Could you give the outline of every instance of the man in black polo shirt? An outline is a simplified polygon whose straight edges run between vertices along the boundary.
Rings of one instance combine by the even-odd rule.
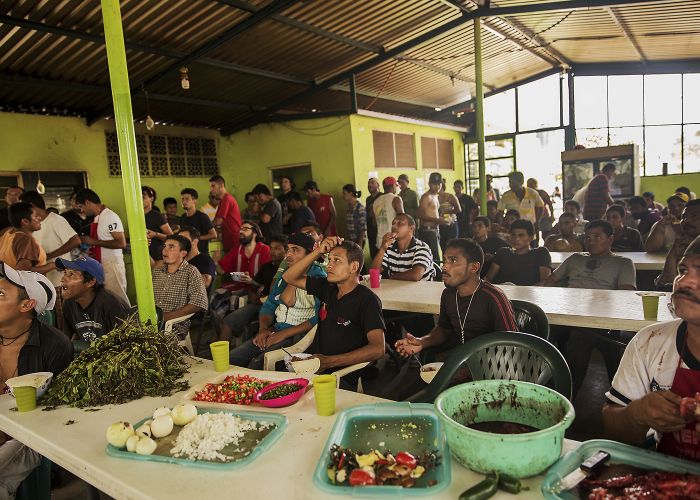
[[[486,281],[499,284],[506,283],[528,286],[540,284],[551,274],[551,257],[546,247],[531,248],[531,243],[536,237],[535,226],[528,220],[520,219],[512,222],[510,230],[513,248],[505,247],[498,250],[485,277]]]
[[[382,315],[381,301],[370,289],[359,285],[358,276],[363,264],[363,251],[357,244],[335,236],[331,236],[324,239],[319,246],[289,268],[283,275],[283,279],[289,284],[303,289],[319,298],[322,304],[319,314],[318,330],[310,351],[320,360],[319,372],[348,366],[359,363],[374,361],[383,357],[385,351],[384,336],[385,325]],[[306,277],[306,271],[320,256],[328,253],[327,278]],[[357,372],[341,378],[341,387],[356,390],[358,376]]]
[[[49,371],[56,375],[69,365],[73,356],[73,346],[64,334],[55,328],[38,321],[36,314],[52,309],[55,303],[56,295],[55,288],[47,278],[40,274],[28,271],[18,271],[5,264],[0,262],[0,393],[5,393],[7,389],[5,382],[13,377],[41,371]],[[18,486],[39,463],[40,457],[38,453],[0,432],[0,498],[14,498]]]
[[[61,286],[64,303],[63,307],[64,325],[64,332],[75,340],[81,340],[89,343],[111,331],[129,316],[129,310],[122,301],[104,289],[104,272],[101,264],[92,258],[83,257],[73,261],[56,258],[56,268],[63,271]]]

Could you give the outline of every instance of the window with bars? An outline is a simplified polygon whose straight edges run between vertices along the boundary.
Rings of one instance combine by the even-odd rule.
[[[375,164],[375,168],[417,168],[416,161],[414,139],[413,134],[373,130],[373,144]]]
[[[190,177],[199,176],[208,177],[219,174],[219,169],[216,148],[216,143],[214,139],[143,134],[136,134],[136,143],[140,175],[148,177],[159,176],[185,176]],[[116,132],[106,131],[105,135],[110,176],[121,176],[121,167]]]
[[[453,141],[450,139],[445,139],[426,137],[421,137],[422,169],[447,169],[451,170],[454,168]]]

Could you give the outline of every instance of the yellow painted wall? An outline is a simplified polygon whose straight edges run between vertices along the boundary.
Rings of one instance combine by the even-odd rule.
[[[640,194],[647,191],[654,192],[656,201],[666,205],[666,199],[674,193],[676,188],[683,186],[690,188],[690,190],[700,195],[700,173],[695,174],[672,175],[664,176],[657,176],[641,177],[640,182]]]
[[[349,118],[344,116],[304,120],[285,123],[264,124],[228,137],[222,137],[219,142],[219,156],[222,175],[227,179],[231,179],[243,194],[257,183],[270,184],[270,168],[291,166],[310,163],[313,179],[318,183],[320,191],[333,195],[338,215],[338,230],[342,232],[345,227],[345,204],[342,198],[342,186],[355,180],[351,131]],[[298,190],[309,179],[295,179]]]
[[[0,171],[38,170],[71,171],[87,171],[90,188],[97,192],[105,204],[117,212],[127,224],[121,177],[109,177],[104,129],[113,128],[113,122],[104,121],[88,128],[82,119],[76,118],[43,116],[14,113],[0,113],[0,153]],[[186,187],[194,187],[200,194],[200,204],[206,204],[208,193],[208,177],[142,177],[142,184],[149,185],[157,191],[157,203],[162,210],[162,200],[170,195],[179,200],[179,192]],[[170,127],[156,127],[153,133],[165,135],[184,135],[192,137],[218,137],[218,132],[205,129]],[[137,132],[145,132],[145,129],[137,128]],[[34,187],[25,186],[28,190]]]
[[[364,195],[367,191],[368,172],[378,171],[380,183],[385,176],[397,177],[404,172],[410,179],[410,186],[415,190],[417,177],[424,177],[427,190],[427,178],[433,170],[422,167],[421,137],[434,137],[453,140],[454,170],[434,170],[441,173],[447,180],[448,191],[452,191],[452,182],[457,179],[465,180],[464,143],[460,132],[453,130],[425,125],[360,115],[352,115],[350,119],[352,126],[354,159],[355,163],[355,174],[358,184]],[[373,130],[409,133],[415,134],[414,142],[416,151],[417,169],[374,169]]]

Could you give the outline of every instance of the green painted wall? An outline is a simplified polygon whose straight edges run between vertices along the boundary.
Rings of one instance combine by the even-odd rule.
[[[351,115],[350,120],[352,125],[353,147],[355,166],[355,175],[358,185],[363,193],[367,193],[368,172],[378,171],[380,181],[387,176],[397,177],[404,172],[410,179],[410,186],[415,190],[417,177],[424,177],[427,190],[427,178],[433,170],[423,169],[420,137],[434,137],[453,140],[454,170],[438,170],[447,180],[448,191],[452,191],[452,182],[457,179],[464,179],[465,172],[464,147],[461,132],[449,129],[388,119],[359,115]],[[374,169],[373,130],[409,133],[415,134],[414,142],[416,151],[417,169]]]
[[[67,171],[75,170],[88,172],[89,186],[100,195],[103,202],[118,213],[127,225],[121,177],[109,177],[104,129],[113,128],[113,122],[105,121],[88,128],[82,119],[74,118],[41,116],[15,113],[0,113],[0,130],[4,131],[0,136],[0,150],[2,154],[0,171],[40,170]],[[154,188],[158,196],[157,204],[162,208],[162,200],[170,195],[179,200],[179,192],[186,187],[194,187],[200,194],[200,204],[206,204],[208,194],[208,177],[143,177],[141,182]],[[219,137],[217,132],[204,129],[169,127],[156,127],[153,132],[157,134],[203,137]],[[141,125],[136,132],[145,132]]]
[[[313,178],[318,184],[321,191],[332,195],[336,206],[339,231],[344,231],[345,223],[345,205],[342,198],[342,185],[354,182],[353,151],[349,117],[333,117],[297,121],[293,122],[259,125],[249,130],[240,132],[229,137],[222,137],[219,142],[219,155],[222,175],[227,179],[232,179],[235,185],[243,194],[257,183],[271,184],[271,169],[306,164],[310,164]],[[299,190],[308,179],[295,179]]]
[[[640,182],[640,190],[642,193],[648,191],[654,192],[656,200],[664,204],[666,203],[666,199],[674,193],[676,188],[684,185],[697,194],[700,194],[700,173],[697,174],[672,175],[664,176],[659,176],[641,177]]]

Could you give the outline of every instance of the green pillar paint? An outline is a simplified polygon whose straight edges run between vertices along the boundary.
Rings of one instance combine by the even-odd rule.
[[[487,215],[487,200],[486,183],[485,160],[484,127],[484,120],[483,105],[484,101],[483,82],[482,53],[481,28],[481,20],[477,16],[474,20],[475,73],[476,77],[476,99],[475,103],[476,123],[476,132],[478,151],[479,181],[479,200],[480,210],[482,215]]]
[[[101,0],[104,29],[112,93],[122,172],[122,179],[130,238],[134,276],[140,320],[157,322],[154,298],[143,206],[132,110],[119,0]]]

